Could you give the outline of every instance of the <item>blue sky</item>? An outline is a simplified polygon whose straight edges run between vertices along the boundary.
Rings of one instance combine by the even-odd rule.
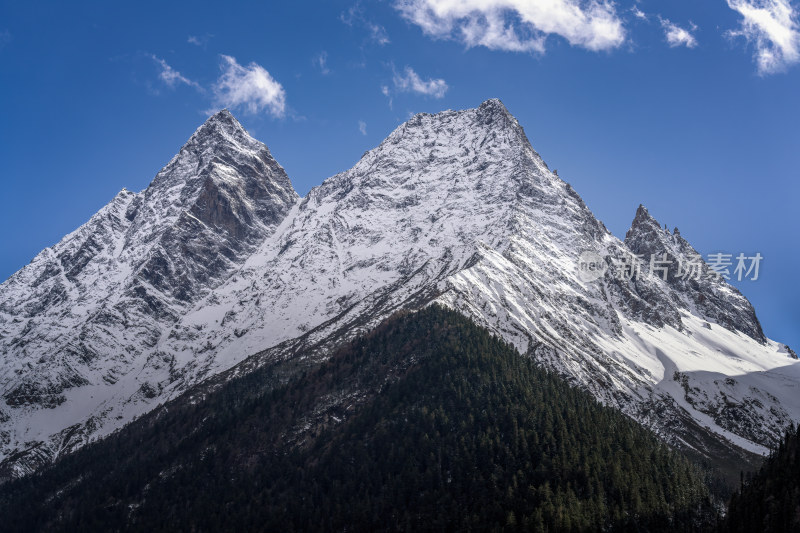
[[[768,336],[800,349],[800,256],[796,210],[800,194],[798,156],[800,145],[800,5],[788,0],[622,1],[418,0],[295,2],[80,2],[76,3],[5,0],[0,6],[0,235],[0,278],[5,279],[39,252],[84,222],[123,187],[141,191],[213,109],[228,106],[254,136],[267,144],[302,195],[327,177],[347,168],[414,112],[475,107],[488,98],[499,97],[524,126],[535,149],[580,193],[591,209],[618,236],[622,238],[641,202],[662,222],[677,228],[702,253],[763,254],[759,280],[735,283],[754,304]]]

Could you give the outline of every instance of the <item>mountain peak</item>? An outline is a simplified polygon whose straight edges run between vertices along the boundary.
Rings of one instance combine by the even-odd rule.
[[[382,144],[395,145],[401,138],[422,136],[424,144],[429,145],[434,137],[441,143],[449,144],[454,143],[459,146],[469,142],[468,138],[484,140],[488,135],[496,139],[501,138],[513,144],[530,144],[520,124],[499,99],[494,98],[485,101],[476,108],[457,110],[448,110],[432,114],[428,113],[418,113],[397,128]]]
[[[683,248],[682,243],[676,241],[665,226],[661,225],[649,212],[645,206],[640,204],[630,227],[626,233],[624,241],[634,254],[652,254],[666,252],[678,256],[684,253],[679,249]]]
[[[231,119],[235,120],[235,119],[232,114],[229,110],[228,108],[223,108],[212,115],[209,119],[219,118],[222,119],[222,118],[227,119]]]
[[[668,230],[663,230],[659,222],[652,216],[644,205],[640,204],[636,211],[636,213],[629,229],[626,234],[625,241],[628,242],[632,239],[640,235],[650,233],[654,231],[668,233]]]
[[[640,205],[637,210],[636,215],[623,241],[632,253],[644,257],[644,261],[650,261],[652,257],[661,258],[667,256],[668,270],[663,280],[683,298],[688,308],[692,308],[706,319],[732,331],[737,330],[749,336],[760,343],[765,343],[766,339],[750,302],[737,290],[726,283],[724,279],[716,276],[697,251],[680,234],[676,227],[673,235],[653,217],[644,206]],[[695,273],[685,270],[691,264],[697,265]]]
[[[204,124],[215,123],[235,125],[242,126],[238,121],[228,109],[224,108],[211,115]]]
[[[191,182],[199,187],[204,181],[204,177],[208,175],[211,167],[222,161],[227,165],[237,166],[235,162],[245,158],[254,158],[277,170],[279,166],[274,160],[265,145],[252,137],[248,133],[228,109],[222,109],[209,117],[192,135],[176,155],[158,174],[148,188],[149,195],[165,187],[169,189],[178,184],[184,185]],[[279,174],[285,174],[280,167]]]
[[[222,109],[209,117],[195,132],[189,140],[190,144],[193,141],[198,142],[209,138],[216,139],[220,137],[229,137],[236,138],[249,137],[249,135],[239,121],[232,115],[228,109]]]
[[[491,98],[483,102],[478,108],[479,110],[488,111],[494,111],[499,112],[510,113],[506,107],[499,98]]]
[[[500,99],[494,98],[485,101],[474,110],[481,121],[486,124],[490,124],[495,123],[518,127],[518,123],[516,119],[505,106]]]
[[[658,224],[654,217],[650,214],[647,208],[642,204],[640,204],[637,209],[634,219],[634,223],[638,221],[640,222],[651,221]]]
[[[533,149],[517,119],[510,113],[499,99],[489,99],[476,107],[458,110],[447,110],[436,113],[417,113],[401,124],[375,148],[364,153],[357,165],[326,184],[325,191],[336,182],[351,188],[353,177],[358,177],[357,182],[369,187],[392,188],[411,179],[416,182],[427,182],[435,187],[442,186],[450,187],[448,194],[452,194],[452,187],[472,187],[483,196],[494,186],[496,191],[516,191],[520,184],[516,171],[506,167],[526,159],[533,173],[545,180],[550,179],[546,164]],[[419,192],[408,190],[415,195]]]
[[[146,191],[146,197],[159,206],[158,210],[168,212],[175,216],[210,194],[204,201],[210,202],[207,207],[218,214],[229,209],[241,214],[255,207],[259,214],[255,218],[275,222],[272,216],[259,211],[271,208],[273,199],[281,207],[277,212],[282,216],[285,207],[293,202],[297,196],[284,170],[271,155],[266,145],[250,136],[244,128],[228,109],[222,109],[209,117],[194,133],[182,147],[179,152],[157,175]],[[197,218],[209,223],[197,213],[192,213]],[[227,208],[216,206],[218,201]]]

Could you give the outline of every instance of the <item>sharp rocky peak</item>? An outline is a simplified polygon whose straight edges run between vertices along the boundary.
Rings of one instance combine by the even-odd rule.
[[[263,229],[255,230],[258,225],[273,226],[279,222],[298,196],[284,170],[272,156],[266,145],[250,136],[238,121],[226,108],[213,115],[200,126],[178,153],[157,175],[144,194],[142,210],[148,220],[186,220],[186,216],[203,224],[205,228],[216,232],[222,230],[238,241],[254,241],[263,237]],[[148,225],[148,221],[138,220],[137,226],[143,224]]]
[[[209,117],[195,132],[191,137],[189,143],[193,140],[199,140],[224,136],[234,137],[248,134],[238,120],[232,115],[228,109],[222,109]]]
[[[505,116],[513,118],[513,117],[501,100],[497,98],[493,98],[485,101],[477,108],[476,107],[477,112],[483,116]]]
[[[673,234],[652,216],[644,206],[640,205],[629,230],[626,234],[624,242],[632,253],[643,257],[646,264],[654,257],[652,264],[658,263],[660,268],[666,268],[666,275],[662,269],[659,274],[683,301],[686,308],[696,310],[699,315],[728,329],[742,332],[761,343],[767,342],[751,303],[735,288],[731,286],[705,263],[702,257],[688,241],[682,237],[677,228]]]
[[[205,167],[215,161],[230,159],[242,155],[246,155],[273,160],[269,151],[263,143],[251,137],[242,125],[226,108],[210,116],[193,134],[165,169],[169,169],[173,164],[188,159],[189,164],[195,167],[198,173]]]
[[[699,256],[695,249],[681,235],[677,228],[671,233],[666,225],[662,225],[652,216],[644,205],[639,205],[634,218],[624,240],[626,244],[634,254],[668,253],[684,260],[688,256],[695,257]]]
[[[651,231],[655,229],[661,229],[659,222],[651,215],[646,207],[640,204],[638,207],[630,228],[626,237],[627,238],[628,234],[635,234],[640,233],[643,231]]]
[[[231,177],[245,185],[244,181],[268,182],[291,195],[296,195],[284,170],[271,155],[266,145],[250,136],[240,123],[226,108],[210,116],[194,133],[175,156],[158,174],[145,192],[145,196],[159,200],[175,196],[176,189],[182,189],[181,198],[194,196],[208,181],[216,176],[223,175],[223,181],[231,183]]]

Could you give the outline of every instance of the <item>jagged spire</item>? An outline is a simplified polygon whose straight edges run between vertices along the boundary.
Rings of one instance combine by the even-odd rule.
[[[644,205],[640,204],[637,210],[634,218],[629,229],[626,233],[625,241],[627,242],[639,235],[655,230],[660,230],[661,226],[657,220],[652,216]]]
[[[759,342],[766,342],[761,326],[749,301],[737,291],[727,285],[723,278],[714,277],[700,254],[680,234],[677,227],[672,235],[666,225],[661,225],[648,211],[644,206],[640,205],[636,211],[636,215],[623,241],[633,254],[643,256],[647,263],[653,256],[662,261],[666,253],[669,274],[665,281],[677,292],[690,300],[694,307],[727,329],[740,331]],[[696,264],[699,274],[691,275],[679,270],[691,264]]]

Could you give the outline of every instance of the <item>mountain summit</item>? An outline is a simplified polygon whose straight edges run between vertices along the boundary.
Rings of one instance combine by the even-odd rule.
[[[119,400],[137,412],[136,398],[158,394],[131,376],[153,356],[160,337],[194,303],[229,277],[275,228],[298,198],[285,172],[263,144],[249,136],[227,109],[209,118],[142,192],[135,194],[124,189],[83,226],[37,256],[33,261],[0,286],[0,351],[4,368],[0,389],[4,402],[0,440],[15,449],[31,449],[44,458],[84,443],[90,432],[115,426],[106,422]],[[76,402],[83,408],[74,411]]]
[[[733,331],[739,331],[761,343],[767,342],[752,305],[738,290],[730,285],[706,264],[702,257],[680,234],[677,230],[673,233],[662,227],[649,213],[645,207],[640,205],[630,228],[626,234],[625,243],[632,252],[647,258],[656,257],[668,267],[666,278],[668,284],[682,300],[682,305],[688,309],[693,309],[698,315]]]
[[[415,310],[436,303],[461,312],[543,365],[654,430],[667,441],[705,457],[727,457],[734,463],[766,451],[790,420],[800,418],[797,387],[800,370],[786,347],[766,339],[748,301],[721,278],[693,283],[652,273],[641,255],[665,253],[676,259],[699,261],[702,274],[709,268],[684,238],[664,231],[642,206],[624,242],[609,233],[569,184],[552,172],[531,145],[522,127],[498,99],[473,109],[414,115],[348,170],[329,178],[299,199],[285,173],[263,144],[251,138],[226,110],[211,117],[142,193],[123,192],[88,222],[0,286],[0,390],[5,401],[0,414],[0,442],[9,474],[25,473],[62,452],[110,432],[166,400],[273,362],[303,356],[306,362],[325,359],[335,347],[371,329],[397,310]],[[590,280],[579,271],[585,253],[607,264]],[[625,263],[640,275],[625,276]]]

